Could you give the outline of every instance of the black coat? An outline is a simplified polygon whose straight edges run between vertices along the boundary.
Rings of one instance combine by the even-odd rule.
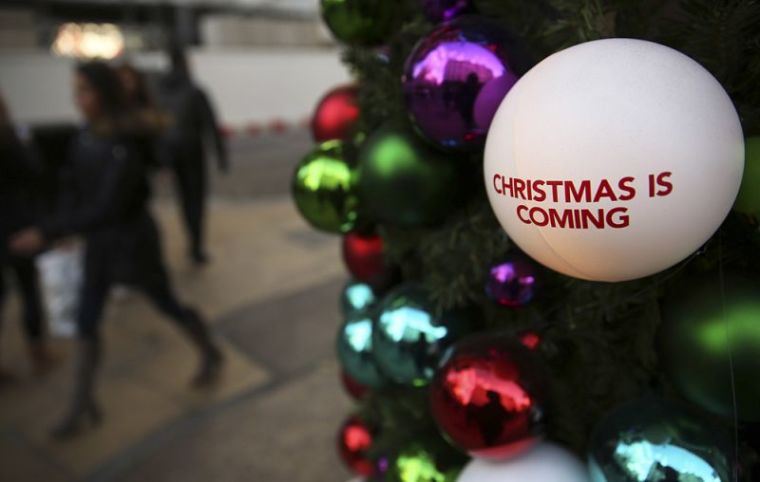
[[[213,144],[219,166],[223,170],[227,168],[227,154],[226,145],[219,128],[213,107],[206,93],[185,76],[176,74],[168,76],[162,83],[160,93],[161,106],[171,117],[171,121],[163,136],[164,162],[179,170],[184,169],[205,169],[206,141],[210,139]]]
[[[11,235],[21,229],[34,224],[38,219],[40,211],[40,204],[39,185],[41,174],[39,167],[33,160],[24,146],[15,134],[10,128],[0,129],[0,263],[8,255],[8,241]]]
[[[145,151],[138,140],[124,136],[97,136],[90,130],[84,129],[77,136],[71,148],[68,162],[63,171],[61,193],[56,213],[42,225],[43,232],[49,240],[75,234],[81,235],[86,239],[85,281],[109,284],[115,282],[143,284],[162,279],[164,272],[158,232],[148,209],[150,190],[148,178],[148,161],[140,154]]]

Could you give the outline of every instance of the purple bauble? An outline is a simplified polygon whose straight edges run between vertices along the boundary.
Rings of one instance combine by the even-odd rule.
[[[423,11],[428,19],[433,22],[449,21],[462,14],[471,10],[471,0],[421,0]]]
[[[423,135],[438,146],[462,150],[476,150],[482,148],[493,117],[501,102],[518,78],[529,66],[518,42],[506,31],[492,21],[476,16],[464,16],[437,27],[416,45],[406,63],[403,85],[407,109],[414,124]]]
[[[516,258],[496,265],[490,269],[486,286],[486,294],[489,299],[504,306],[515,307],[520,307],[525,305],[533,299],[536,293],[537,278],[534,266],[527,260],[520,258]]]

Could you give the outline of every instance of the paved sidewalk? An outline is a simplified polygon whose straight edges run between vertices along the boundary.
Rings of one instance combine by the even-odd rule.
[[[339,257],[339,238],[315,233],[302,222],[289,201],[283,182],[307,142],[303,135],[286,147],[239,146],[243,176],[233,176],[218,183],[224,195],[215,199],[211,207],[210,244],[213,263],[200,270],[186,262],[184,241],[173,202],[163,199],[155,206],[164,234],[164,244],[179,293],[208,316],[229,360],[220,387],[206,392],[195,392],[186,386],[196,362],[193,351],[177,331],[136,294],[110,304],[105,322],[106,356],[98,390],[106,418],[102,427],[68,443],[54,443],[47,436],[47,429],[63,408],[71,377],[71,345],[67,340],[55,340],[55,351],[61,355],[61,366],[42,381],[29,377],[20,329],[14,319],[17,307],[13,301],[7,309],[1,343],[4,365],[18,377],[16,382],[0,390],[0,481],[16,482],[97,481],[192,481],[341,482],[349,478],[334,453],[335,430],[352,406],[340,387],[332,345],[339,321],[337,297],[345,276]],[[290,165],[261,172],[254,160],[244,160],[251,147],[271,162],[278,155]],[[243,179],[256,173],[262,175],[248,186]],[[270,186],[269,190],[256,190],[262,185]]]

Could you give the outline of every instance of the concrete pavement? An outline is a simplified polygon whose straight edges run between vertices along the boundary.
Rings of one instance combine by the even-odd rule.
[[[332,343],[340,320],[336,300],[345,275],[339,256],[339,238],[315,233],[300,220],[286,193],[293,165],[310,146],[307,133],[299,131],[279,137],[234,142],[234,174],[217,180],[209,227],[212,264],[202,269],[193,268],[185,259],[185,245],[173,201],[162,195],[155,208],[163,230],[165,248],[179,294],[196,304],[208,316],[229,360],[221,384],[215,389],[198,393],[186,387],[196,361],[193,351],[177,331],[136,294],[110,304],[105,322],[106,355],[98,392],[106,417],[104,425],[68,443],[54,443],[47,436],[47,428],[60,413],[70,385],[71,341],[55,340],[55,348],[62,358],[59,368],[42,380],[29,378],[22,337],[13,316],[18,311],[14,301],[6,310],[2,343],[3,363],[18,381],[0,390],[0,480],[13,482],[52,481],[233,481],[250,480],[274,482],[343,481],[350,478],[334,454],[335,431],[352,406],[340,387]]]

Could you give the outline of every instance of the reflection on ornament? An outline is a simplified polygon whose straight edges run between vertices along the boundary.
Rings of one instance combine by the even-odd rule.
[[[670,480],[687,480],[691,482],[730,482],[730,463],[731,445],[729,439],[724,433],[699,417],[691,415],[673,403],[648,397],[624,404],[602,420],[593,434],[589,462],[593,482],[658,482]]]
[[[377,299],[371,286],[365,283],[353,280],[350,280],[343,289],[341,296],[341,308],[344,316],[347,317],[368,309],[375,303]]]
[[[468,323],[459,317],[449,313],[437,316],[433,306],[426,293],[420,286],[408,284],[394,290],[385,297],[378,306],[376,312],[376,323],[373,336],[373,351],[375,359],[383,373],[398,383],[419,386],[425,386],[432,378],[440,357],[445,349],[469,330]]]
[[[454,482],[459,471],[456,469],[443,470],[437,465],[433,456],[426,450],[421,448],[406,450],[397,456],[391,468],[400,482]]]
[[[528,65],[517,50],[515,40],[497,24],[487,19],[475,16],[465,16],[439,26],[417,44],[407,60],[403,82],[407,108],[414,124],[424,136],[441,147],[461,149],[478,149],[482,146],[494,115],[502,100]]]
[[[534,354],[511,336],[489,334],[464,339],[447,352],[436,374],[430,389],[432,413],[439,427],[456,445],[474,456],[492,459],[507,459],[524,452],[542,438],[545,400],[545,376],[541,371],[541,366]]]
[[[525,305],[533,299],[536,293],[537,278],[534,266],[527,260],[520,258],[516,258],[496,265],[490,269],[486,286],[486,294],[488,298],[504,306],[515,307],[520,307]]]
[[[358,221],[358,202],[355,191],[355,173],[345,158],[344,146],[341,141],[330,141],[322,144],[300,162],[294,173],[291,186],[292,196],[299,211],[306,220],[315,228],[332,233],[345,233],[353,229]]]
[[[368,454],[374,441],[374,435],[369,425],[359,418],[354,416],[349,418],[343,425],[340,430],[338,436],[338,447],[342,458],[346,465],[359,475],[366,476],[372,476],[375,472],[374,463]]]
[[[343,368],[347,374],[362,385],[375,388],[382,386],[385,380],[378,368],[373,355],[373,321],[367,314],[358,313],[347,320],[338,332],[337,349],[338,356]]]

